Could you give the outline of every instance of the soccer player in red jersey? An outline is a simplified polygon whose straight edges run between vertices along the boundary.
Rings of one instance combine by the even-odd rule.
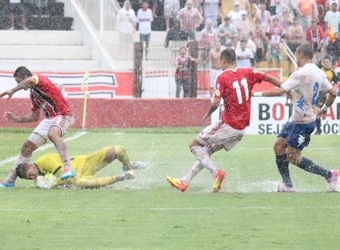
[[[62,137],[73,124],[74,122],[74,118],[70,109],[66,101],[59,90],[47,77],[40,75],[34,75],[25,67],[22,66],[17,68],[13,75],[17,83],[17,86],[0,94],[0,98],[7,96],[9,100],[14,93],[22,89],[26,90],[30,89],[30,96],[32,104],[31,113],[24,116],[17,116],[13,113],[5,111],[4,118],[10,122],[25,123],[35,122],[39,120],[41,109],[45,114],[46,118],[41,121],[22,146],[21,152],[13,166],[9,175],[0,185],[0,187],[14,187],[16,178],[16,169],[19,164],[28,163],[33,152],[40,146],[47,142],[47,137],[54,144],[63,163],[64,172],[60,179],[66,179],[74,177],[76,175],[75,171],[71,168],[68,149]]]
[[[220,58],[223,70],[216,79],[214,97],[206,114],[203,119],[206,120],[219,106],[222,98],[224,102],[224,109],[221,120],[215,124],[209,126],[196,136],[189,146],[192,153],[196,156],[197,160],[186,176],[180,179],[169,177],[167,179],[171,185],[183,192],[185,191],[189,183],[203,168],[207,168],[213,176],[213,192],[219,192],[225,173],[222,169],[218,169],[210,157],[212,154],[222,149],[228,151],[234,147],[243,137],[250,120],[251,91],[254,85],[263,81],[268,81],[276,86],[280,86],[281,81],[271,76],[251,68],[237,68],[235,50],[228,48],[222,51]]]

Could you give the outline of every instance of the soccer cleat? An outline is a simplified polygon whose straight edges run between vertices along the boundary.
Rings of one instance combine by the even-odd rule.
[[[167,180],[172,186],[176,188],[182,192],[184,192],[187,188],[189,186],[180,179],[178,179],[167,176]]]
[[[221,185],[225,177],[225,173],[222,169],[218,170],[217,174],[214,178],[213,185],[214,189],[213,190],[214,193],[219,192],[220,188],[221,190]]]
[[[123,165],[122,169],[124,170],[122,171],[127,171],[135,169],[139,169],[144,167],[144,164],[140,162],[133,162],[126,165]]]
[[[61,180],[66,180],[72,178],[76,176],[76,172],[71,168],[66,168],[65,167],[64,172],[60,177]]]
[[[327,179],[327,181],[329,184],[329,188],[331,192],[336,192],[337,190],[336,191],[338,177],[339,175],[338,170],[330,170],[332,174],[330,178]]]
[[[277,192],[296,192],[295,188],[293,187],[288,187],[284,184],[280,184],[279,186],[278,184]]]
[[[0,181],[0,188],[4,188],[4,187],[8,188],[12,188],[15,187],[15,183],[9,183],[4,181]]]

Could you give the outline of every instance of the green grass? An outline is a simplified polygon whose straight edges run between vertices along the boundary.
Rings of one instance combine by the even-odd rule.
[[[292,165],[290,169],[298,193],[273,193],[280,179],[275,163],[272,147],[275,140],[275,136],[247,136],[230,152],[219,152],[212,157],[217,166],[226,170],[228,175],[219,194],[212,194],[212,175],[205,169],[194,179],[184,194],[170,187],[165,179],[166,175],[180,177],[186,174],[195,160],[194,156],[189,152],[188,144],[201,128],[171,128],[167,129],[122,129],[90,130],[86,135],[67,143],[72,155],[89,153],[106,145],[122,145],[127,147],[131,161],[141,161],[147,163],[147,167],[137,172],[137,178],[97,190],[37,190],[30,181],[18,180],[16,189],[0,189],[0,229],[1,249],[251,249],[337,249],[340,242],[339,233],[340,205],[339,194],[326,192],[327,188],[326,181],[320,177],[305,172]],[[304,151],[304,155],[326,168],[339,168],[338,136],[314,136],[309,147]],[[2,143],[0,147],[0,161],[18,154],[22,143],[27,137],[31,130],[9,129],[1,129],[0,136]],[[119,162],[115,162],[98,173],[99,177],[122,172]],[[8,174],[11,164],[0,167],[0,176],[4,177]],[[32,160],[47,152],[55,152],[54,147],[34,153]],[[67,137],[74,135],[78,131],[72,130]]]

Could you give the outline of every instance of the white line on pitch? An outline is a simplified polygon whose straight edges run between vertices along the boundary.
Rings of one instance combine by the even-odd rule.
[[[87,133],[85,132],[78,132],[73,136],[65,139],[65,142],[71,141],[77,139]],[[0,167],[9,163],[14,162],[17,158],[17,156],[13,156],[15,157],[10,157],[1,161],[0,162]],[[42,151],[43,151],[54,146],[52,143],[48,143],[48,144],[42,146],[38,148],[35,152]]]
[[[260,206],[223,206],[221,207],[167,207],[162,207],[156,208],[158,207],[142,208],[144,207],[138,208],[115,207],[99,208],[72,208],[58,209],[58,211],[71,212],[76,212],[80,211],[84,212],[89,211],[102,211],[123,210],[149,211],[174,211],[181,210],[185,211],[204,210],[223,210],[227,209],[236,210],[268,210],[275,209],[286,210],[307,209],[311,210],[328,209],[340,209],[340,206],[300,206],[294,207]],[[49,211],[54,212],[56,208],[0,208],[0,211],[6,212],[10,212],[15,211],[13,212],[32,211],[34,212],[39,211]]]

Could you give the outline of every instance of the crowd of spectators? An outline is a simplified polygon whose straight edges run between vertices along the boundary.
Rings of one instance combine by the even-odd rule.
[[[167,47],[173,41],[194,40],[199,41],[201,62],[206,63],[209,59],[209,51],[214,48],[216,41],[220,42],[223,48],[231,47],[238,51],[238,62],[242,65],[248,65],[259,66],[261,61],[269,61],[269,67],[281,67],[281,60],[287,56],[283,53],[283,47],[287,45],[290,50],[294,53],[298,45],[304,42],[308,42],[313,47],[315,54],[314,62],[319,64],[324,56],[330,56],[332,65],[336,66],[340,61],[340,38],[339,29],[340,23],[339,0],[233,0],[229,11],[225,14],[221,5],[226,4],[220,0],[189,0],[185,2],[181,0],[150,0],[149,5],[155,19],[163,16],[166,21],[166,30],[168,34],[165,43]],[[292,64],[289,59],[289,73],[293,72]]]

